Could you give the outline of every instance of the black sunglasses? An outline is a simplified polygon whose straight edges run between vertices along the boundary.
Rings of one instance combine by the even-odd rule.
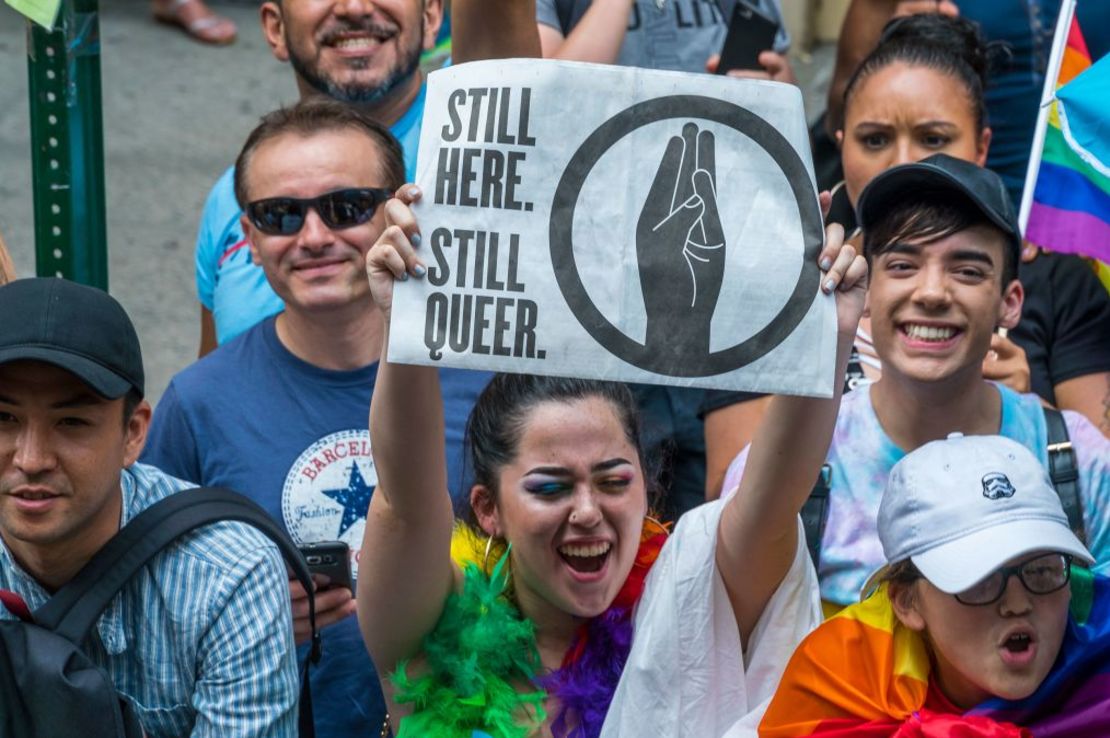
[[[976,606],[990,604],[1001,598],[1011,577],[1016,575],[1027,590],[1033,594],[1048,594],[1062,589],[1070,580],[1072,557],[1066,554],[1049,553],[1013,566],[999,568],[982,581],[967,590],[955,594],[955,598],[963,604]]]
[[[259,200],[247,204],[245,211],[253,225],[264,233],[271,235],[289,236],[298,233],[303,226],[309,209],[315,209],[322,221],[330,228],[340,230],[360,225],[371,219],[378,206],[392,197],[392,191],[384,188],[348,188],[325,193],[313,198],[278,197]]]

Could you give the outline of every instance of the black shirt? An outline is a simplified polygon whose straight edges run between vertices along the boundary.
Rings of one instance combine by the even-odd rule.
[[[1054,386],[1064,381],[1089,374],[1110,371],[1110,296],[1085,261],[1075,255],[1044,253],[1031,262],[1020,264],[1019,276],[1025,289],[1025,299],[1020,323],[1008,336],[1025,350],[1030,369],[1032,390],[1047,401],[1056,405]]]

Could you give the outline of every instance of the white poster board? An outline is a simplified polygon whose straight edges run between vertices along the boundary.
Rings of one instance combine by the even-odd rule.
[[[389,358],[397,362],[688,386],[830,396],[834,382],[835,302],[820,292],[816,258],[824,240],[800,92],[795,86],[720,77],[544,60],[501,60],[458,65],[429,76],[416,178],[425,195],[415,208],[422,236],[419,253],[429,268],[427,276],[396,285],[390,335]]]

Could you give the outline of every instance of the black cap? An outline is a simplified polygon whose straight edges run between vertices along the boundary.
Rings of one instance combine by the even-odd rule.
[[[116,300],[101,290],[56,278],[30,278],[17,280],[0,287],[0,364],[21,360],[35,360],[51,364],[73,373],[99,394],[109,399],[121,398],[133,388],[142,396],[144,392],[144,374],[139,340],[133,325],[123,308]]]
[[[1005,233],[1017,264],[1020,257],[1022,242],[1017,216],[1013,203],[1000,177],[992,171],[965,160],[942,154],[936,154],[915,163],[901,165],[885,170],[870,181],[861,194],[857,206],[858,222],[865,231],[888,214],[895,205],[907,201],[927,202],[931,196],[956,194],[974,205],[993,224]]]

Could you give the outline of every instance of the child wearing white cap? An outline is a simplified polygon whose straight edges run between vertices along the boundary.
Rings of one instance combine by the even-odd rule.
[[[1072,565],[1093,563],[1093,558],[1068,527],[1067,518],[1041,464],[1023,445],[999,436],[953,436],[929,443],[904,457],[892,470],[879,510],[878,529],[887,563],[867,581],[864,600],[825,622],[798,647],[759,729],[760,736],[958,736],[989,737],[1110,736],[1110,580]]]

